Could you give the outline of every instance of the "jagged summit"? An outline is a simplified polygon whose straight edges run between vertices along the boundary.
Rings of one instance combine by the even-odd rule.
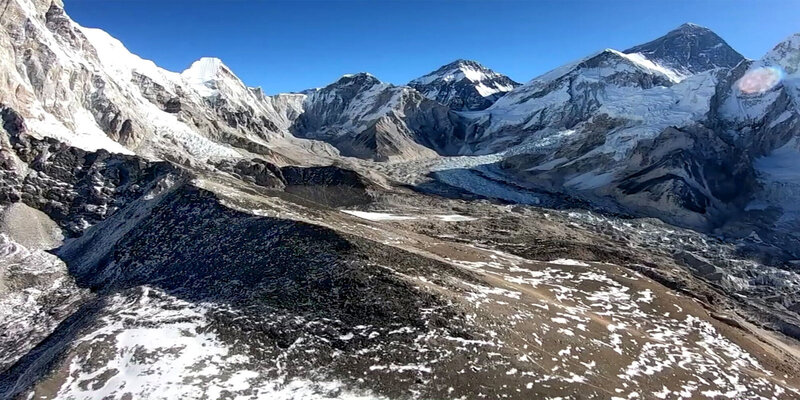
[[[416,89],[428,98],[446,105],[455,110],[464,111],[481,110],[487,108],[506,93],[520,85],[511,79],[488,68],[475,61],[463,59],[458,59],[437,69],[430,73],[411,81],[408,85]]]
[[[248,87],[242,81],[233,71],[218,58],[212,57],[203,57],[193,62],[190,67],[181,73],[182,78],[187,82],[203,97],[217,97],[221,96],[226,98],[231,102],[239,104],[245,103],[249,103],[249,107],[256,107],[255,102],[255,97],[259,94]]]
[[[623,51],[629,54],[639,53],[653,62],[682,74],[689,75],[721,67],[732,68],[745,58],[732,48],[720,37],[710,29],[693,23],[684,23],[663,36],[651,41]]]
[[[763,57],[764,61],[772,65],[777,65],[781,67],[789,74],[794,74],[800,72],[800,33],[795,33],[778,44]]]
[[[475,74],[470,74],[470,72],[475,71],[489,75],[493,74],[498,75],[488,68],[487,68],[478,62],[473,60],[463,59],[457,59],[452,62],[442,66],[435,71],[425,76],[418,78],[413,81],[425,81],[424,77],[435,76],[439,76],[444,73],[453,72],[460,72],[464,73],[466,78],[471,80],[480,78],[480,76]]]
[[[710,29],[704,26],[690,22],[687,22],[682,24],[674,30],[699,30],[697,31],[703,30],[710,31]]]
[[[383,83],[377,78],[373,75],[369,73],[365,72],[358,72],[360,73],[348,74],[343,75],[333,83],[328,86],[332,86],[355,85],[364,86],[372,86]]]

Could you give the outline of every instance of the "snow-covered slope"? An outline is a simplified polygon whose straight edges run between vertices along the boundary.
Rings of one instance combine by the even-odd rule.
[[[10,0],[4,7],[2,29],[7,33],[0,38],[2,57],[0,71],[3,87],[0,102],[23,114],[29,129],[34,134],[53,137],[88,150],[103,148],[116,152],[135,153],[154,159],[167,159],[186,164],[202,164],[204,160],[259,156],[277,161],[287,158],[275,154],[270,147],[292,148],[291,156],[297,161],[325,158],[333,152],[321,146],[297,140],[287,134],[289,122],[283,104],[265,99],[258,91],[248,88],[221,61],[211,58],[200,59],[182,74],[167,71],[129,52],[124,45],[103,31],[80,26],[67,17],[60,2],[24,0]],[[319,157],[309,155],[313,149],[324,149]]]
[[[703,110],[702,100],[697,105],[698,95],[684,98],[684,94],[694,88],[713,86],[713,82],[707,82],[708,76],[699,79],[695,82],[673,88],[679,77],[641,57],[631,56],[611,49],[607,49],[598,53],[547,73],[510,92],[483,113],[474,113],[474,137],[468,137],[478,151],[492,151],[521,143],[531,138],[529,133],[545,131],[555,134],[566,129],[571,129],[595,115],[604,114],[612,118],[622,118],[639,121],[640,131],[649,130],[651,122],[661,126],[674,124],[676,119],[691,118],[692,114]],[[681,109],[671,113],[670,109]]]
[[[487,108],[506,93],[520,85],[507,77],[485,67],[477,62],[469,60],[457,60],[410,82],[408,86],[415,88],[426,97],[448,106],[453,110],[462,111],[482,110]]]

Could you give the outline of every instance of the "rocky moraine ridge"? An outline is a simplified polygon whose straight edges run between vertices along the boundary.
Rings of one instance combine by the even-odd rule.
[[[759,60],[746,60],[711,30],[688,23],[656,39],[624,51],[604,49],[521,84],[474,61],[458,60],[401,86],[386,83],[367,73],[345,75],[327,87],[272,96],[244,84],[220,59],[201,58],[180,74],[135,56],[109,34],[74,23],[57,0],[8,0],[0,11],[0,399],[238,398],[245,399],[699,398],[800,399],[800,236],[800,143],[799,34],[788,38]]]

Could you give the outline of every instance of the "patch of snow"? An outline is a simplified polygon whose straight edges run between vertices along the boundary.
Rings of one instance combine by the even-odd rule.
[[[360,211],[354,210],[342,210],[342,212],[351,215],[364,219],[372,221],[391,221],[408,220],[412,220],[417,219],[417,217],[411,216],[404,216],[387,213],[373,212]]]
[[[643,54],[639,53],[625,54],[627,53],[616,52],[621,56],[649,70],[665,75],[672,81],[676,83],[682,81],[686,76],[666,67],[660,65],[646,58]]]
[[[575,260],[571,259],[565,259],[561,258],[563,259],[558,259],[550,261],[549,262],[549,263],[554,264],[564,265],[577,266],[581,266],[586,267],[590,266],[589,264],[582,261]]]
[[[266,398],[278,400],[302,399],[319,400],[331,398],[332,394],[341,399],[356,400],[373,399],[377,397],[367,393],[361,394],[347,390],[342,383],[334,381],[312,381],[301,379],[272,378],[258,370],[250,369],[252,361],[248,356],[234,352],[231,347],[206,328],[209,322],[206,316],[208,304],[198,305],[175,298],[155,288],[141,287],[141,295],[130,297],[120,294],[114,295],[110,301],[111,313],[101,319],[103,325],[79,338],[76,345],[92,346],[109,345],[109,352],[78,352],[72,356],[69,374],[58,389],[57,398],[121,398],[127,393],[134,398],[162,399],[245,398]]]
[[[477,220],[477,218],[466,216],[465,216],[454,214],[450,215],[436,215],[435,217],[443,221],[448,222],[460,222],[473,221]]]
[[[40,108],[36,107],[41,110],[38,116],[26,119],[25,123],[31,133],[37,136],[54,138],[67,144],[88,151],[96,151],[101,148],[111,152],[131,155],[135,153],[109,137],[101,130],[92,116],[84,109],[76,109],[72,115],[75,125],[71,128],[66,126],[56,117]]]

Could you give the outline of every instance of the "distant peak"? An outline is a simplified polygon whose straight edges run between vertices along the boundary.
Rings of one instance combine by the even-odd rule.
[[[506,76],[498,73],[473,60],[458,59],[440,67],[434,71],[410,81],[407,85],[420,92],[423,96],[448,106],[452,109],[462,111],[482,110],[488,107],[501,96],[520,85]]]
[[[479,71],[484,72],[490,72],[492,71],[476,61],[464,59],[457,59],[450,63],[444,65],[439,68],[435,71],[429,74],[430,75],[445,72],[459,70],[470,69]]]
[[[672,31],[687,30],[711,30],[708,28],[694,23],[688,22],[681,25]]]
[[[444,67],[453,66],[451,67],[467,66],[485,68],[483,65],[478,62],[473,60],[463,59],[458,59],[446,65],[442,67]]]
[[[202,57],[192,63],[188,70],[200,68],[209,69],[217,69],[224,66],[224,64],[221,59],[214,57]]]
[[[692,74],[706,71],[717,68],[732,68],[745,58],[733,49],[720,37],[710,29],[693,23],[684,23],[659,38],[623,51],[627,54],[639,53],[654,63],[674,70],[682,74]]]
[[[795,33],[779,43],[762,58],[767,64],[780,66],[787,74],[795,74],[800,72],[800,33]]]
[[[795,49],[795,50],[800,49],[800,32],[791,35],[776,45],[771,51],[772,52],[778,51],[782,50]]]
[[[380,80],[371,74],[366,72],[358,72],[360,73],[349,74],[345,74],[335,81],[333,85],[341,86],[344,85],[353,85],[370,86],[383,83]]]
[[[360,73],[348,74],[343,74],[340,79],[347,78],[345,79],[357,78],[355,79],[362,78],[373,78],[378,79],[371,74],[367,72],[358,72]]]
[[[228,67],[218,58],[210,57],[202,57],[191,64],[189,68],[182,72],[182,75],[190,79],[197,80],[202,82],[212,80],[219,78],[221,74],[228,74],[232,75],[232,73]]]
[[[410,85],[425,85],[438,80],[442,80],[446,82],[454,82],[465,79],[475,83],[492,79],[508,80],[508,84],[514,86],[519,85],[508,78],[484,66],[476,61],[464,59],[458,59],[436,69],[436,70],[409,82]]]

